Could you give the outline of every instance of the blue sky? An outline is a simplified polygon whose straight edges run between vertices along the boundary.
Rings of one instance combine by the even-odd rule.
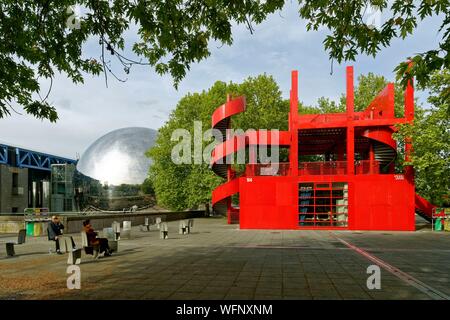
[[[73,158],[84,152],[89,145],[102,135],[119,128],[134,126],[146,127],[157,129],[164,123],[180,98],[189,92],[197,92],[209,88],[216,80],[239,82],[248,77],[264,73],[272,75],[279,84],[285,98],[289,98],[290,70],[299,69],[299,99],[312,106],[321,96],[337,99],[345,89],[345,65],[352,64],[355,68],[355,77],[370,72],[383,75],[389,80],[395,80],[394,67],[411,55],[437,47],[441,35],[437,34],[440,19],[430,18],[420,23],[414,35],[405,40],[397,39],[392,42],[390,47],[383,49],[377,57],[358,56],[355,62],[334,65],[334,73],[330,76],[330,61],[328,55],[324,50],[322,42],[327,34],[327,29],[307,33],[304,22],[298,16],[298,5],[296,1],[287,1],[283,11],[270,16],[264,23],[255,26],[255,31],[253,35],[243,26],[234,26],[234,42],[232,46],[221,46],[212,42],[210,46],[212,54],[208,59],[194,65],[177,90],[173,88],[171,76],[159,77],[151,67],[133,66],[126,83],[121,83],[109,76],[109,87],[106,88],[103,76],[98,77],[86,76],[84,85],[75,85],[63,75],[57,75],[49,100],[57,107],[60,120],[55,124],[38,120],[26,115],[13,114],[10,118],[0,119],[0,142],[22,146],[27,148]],[[96,40],[86,45],[85,57],[99,58],[100,52]],[[127,44],[132,45],[135,35],[131,30],[126,36]],[[42,90],[47,91],[48,82],[42,82]],[[419,92],[420,101],[424,102],[426,95]]]

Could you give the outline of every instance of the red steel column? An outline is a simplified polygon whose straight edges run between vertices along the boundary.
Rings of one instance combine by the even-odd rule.
[[[227,220],[228,224],[231,224],[231,220],[232,202],[232,198],[230,197],[228,197],[227,202]],[[227,181],[231,181],[233,177],[233,172],[230,164],[227,163]],[[230,135],[228,130],[227,130],[226,135],[226,140],[228,140],[230,139]],[[231,101],[231,95],[229,94],[227,94],[227,102]],[[231,127],[231,119],[229,119],[227,129],[230,129]],[[226,162],[227,160],[228,156],[225,160]]]
[[[291,134],[291,143],[289,153],[289,157],[291,172],[292,176],[298,176],[298,130],[297,126],[298,112],[298,70],[293,70],[291,74],[291,80],[290,103],[289,126],[289,130]]]
[[[374,149],[372,141],[370,144],[369,155],[369,173],[371,174],[375,173],[374,170],[375,156]]]
[[[404,96],[405,100],[405,112],[404,117],[408,123],[413,123],[415,114],[414,105],[414,86],[413,79],[408,81]],[[415,228],[415,222],[414,205],[411,205],[414,203],[415,187],[415,178],[414,169],[411,165],[405,167],[404,171],[406,179],[409,185],[410,191],[410,208],[411,212],[410,221],[410,226],[413,231]],[[405,162],[411,161],[411,154],[413,150],[412,141],[412,137],[407,137],[405,140]],[[410,63],[410,67],[413,65]]]
[[[346,100],[347,118],[347,172],[349,175],[353,175],[355,171],[354,170],[354,129],[353,125],[354,109],[354,79],[353,66],[348,66],[346,70],[347,76]]]
[[[414,105],[414,94],[413,81],[411,78],[408,82],[405,92],[405,118],[408,123],[412,123],[414,120],[414,112],[415,114]],[[412,143],[412,139],[409,137],[405,139],[405,162],[409,162],[411,159],[411,154],[413,150]],[[414,177],[414,170],[412,166],[405,166],[405,174],[407,178],[413,181]]]

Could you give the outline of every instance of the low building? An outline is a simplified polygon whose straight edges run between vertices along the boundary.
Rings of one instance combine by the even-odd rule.
[[[52,176],[51,172],[54,165],[61,166],[70,166],[75,168],[76,160],[61,157],[8,145],[0,144],[0,213],[23,213],[25,208],[48,208],[52,211],[60,211],[52,209],[51,196],[52,191],[51,182]],[[73,199],[73,187],[71,191],[64,191],[71,194],[71,199]],[[70,208],[62,206],[63,209],[73,210],[73,203]]]

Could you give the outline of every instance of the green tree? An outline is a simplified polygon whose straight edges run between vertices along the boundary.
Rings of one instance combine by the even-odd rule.
[[[170,0],[139,0],[135,1],[121,0],[60,0],[56,1],[42,0],[1,0],[0,5],[0,104],[0,118],[7,116],[15,109],[15,104],[21,106],[25,112],[41,119],[47,119],[54,122],[58,119],[56,109],[47,101],[48,93],[40,95],[41,89],[39,79],[52,79],[57,72],[65,73],[74,83],[82,83],[85,74],[111,73],[117,77],[109,60],[115,57],[118,65],[127,75],[134,64],[150,64],[160,74],[169,73],[173,78],[176,86],[185,75],[191,64],[206,58],[210,55],[208,44],[211,40],[228,45],[232,44],[232,24],[246,24],[252,31],[252,23],[260,23],[271,13],[281,8],[285,2],[281,0],[269,0],[262,2],[258,0],[238,1],[208,0]],[[128,30],[137,28],[137,42],[133,44],[132,51],[145,61],[137,61],[124,56],[125,42],[124,35]],[[89,39],[98,40],[100,59],[83,55],[83,47]],[[77,20],[72,6],[79,8],[83,15]]]
[[[174,164],[171,158],[172,149],[179,142],[171,141],[172,133],[175,129],[186,129],[193,137],[194,129],[194,121],[201,121],[203,132],[211,128],[211,116],[214,110],[226,101],[226,97],[228,93],[235,97],[244,95],[246,99],[246,111],[232,118],[232,127],[244,130],[261,128],[286,130],[289,105],[281,96],[281,91],[272,77],[263,75],[253,78],[248,78],[241,84],[217,82],[209,89],[200,93],[189,94],[182,98],[164,126],[160,128],[155,146],[146,153],[154,160],[150,170],[149,175],[154,187],[158,204],[176,210],[192,208],[201,204],[207,204],[211,199],[211,193],[214,188],[223,183],[223,179],[215,175],[211,170],[208,163],[198,164]],[[212,141],[202,141],[203,149]],[[192,140],[192,150],[194,141]],[[194,155],[192,151],[192,160]]]
[[[140,189],[143,194],[148,195],[154,195],[155,192],[154,191],[153,185],[151,179],[147,178],[146,178],[142,184],[141,183]]]
[[[413,125],[408,124],[400,125],[400,131],[396,136],[400,141],[409,136],[413,138],[413,150],[411,161],[403,165],[413,165],[415,170],[415,182],[418,193],[436,205],[450,205],[450,113],[449,115],[450,102],[441,93],[450,86],[450,70],[443,70],[432,75],[428,87],[430,94],[428,101],[431,107],[415,114],[415,120]]]
[[[316,111],[317,109],[318,113],[324,114],[329,113],[341,113],[346,111],[346,107],[345,100],[343,102],[341,98],[339,102],[335,101],[325,97],[320,97],[317,102]]]
[[[119,197],[124,196],[133,196],[138,195],[141,188],[141,186],[137,184],[121,184],[117,186],[114,186],[113,189],[113,196]]]
[[[135,0],[96,0],[2,0],[0,4],[0,118],[7,116],[19,106],[28,114],[55,122],[58,118],[57,111],[47,100],[50,91],[41,92],[40,79],[53,79],[55,73],[63,73],[76,83],[82,83],[86,74],[98,75],[103,72],[106,78],[109,73],[120,80],[116,67],[123,69],[124,74],[128,74],[133,65],[141,64],[151,65],[158,74],[171,74],[176,87],[193,64],[210,56],[209,41],[229,45],[233,43],[232,24],[245,25],[253,33],[253,25],[261,23],[271,14],[282,9],[285,0],[251,0],[241,1],[219,0],[170,0]],[[442,37],[438,47],[412,57],[413,67],[407,73],[408,63],[402,63],[395,69],[404,86],[408,77],[415,76],[421,86],[425,86],[432,71],[450,67],[449,50],[450,0],[393,0],[351,0],[333,1],[299,0],[301,17],[308,21],[307,29],[317,29],[323,25],[332,31],[324,41],[325,49],[329,51],[330,58],[338,61],[353,60],[358,53],[375,55],[395,38],[404,38],[413,33],[419,21],[429,16],[437,16],[443,19],[440,29]],[[388,17],[378,30],[366,22],[365,11],[369,5],[377,6]],[[132,52],[138,56],[137,60],[124,56],[125,44],[124,34],[131,29],[137,29],[137,41],[132,44]],[[89,39],[98,40],[100,58],[85,56],[83,49]],[[84,14],[76,22],[71,6],[80,7]],[[450,90],[443,90],[448,99]]]
[[[300,16],[308,21],[307,30],[316,30],[320,27],[326,27],[331,31],[324,41],[324,46],[331,58],[339,62],[354,60],[359,53],[375,56],[383,47],[387,47],[396,38],[405,38],[413,34],[419,22],[430,16],[435,16],[443,20],[437,33],[442,33],[441,40],[437,48],[432,48],[428,51],[417,54],[409,58],[414,63],[410,69],[407,61],[400,63],[396,69],[398,78],[404,87],[410,77],[416,77],[419,85],[423,87],[427,85],[433,71],[445,68],[450,68],[449,52],[450,48],[450,0],[422,0],[418,1],[410,0],[395,0],[391,1],[385,0],[341,0],[338,5],[335,1],[300,0]],[[384,15],[378,27],[371,18],[376,15],[375,10]],[[449,92],[445,91],[448,97]]]

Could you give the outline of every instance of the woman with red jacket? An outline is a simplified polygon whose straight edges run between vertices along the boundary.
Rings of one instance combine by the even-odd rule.
[[[108,239],[104,238],[99,238],[97,237],[98,235],[93,228],[90,223],[90,219],[83,221],[83,229],[87,236],[88,241],[89,245],[95,247],[99,247],[100,254],[101,253],[105,252],[105,256],[109,256],[111,255],[111,251],[108,243]]]

